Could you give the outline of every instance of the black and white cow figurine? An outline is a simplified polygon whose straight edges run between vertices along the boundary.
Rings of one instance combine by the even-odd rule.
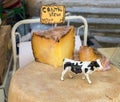
[[[69,59],[65,58],[63,61],[63,65],[64,69],[61,76],[61,80],[64,80],[64,75],[69,71],[71,71],[77,74],[79,73],[83,73],[85,75],[81,77],[83,78],[81,79],[85,79],[85,77],[90,85],[92,83],[89,77],[89,74],[93,73],[95,70],[102,70],[103,68],[102,64],[101,63],[100,59],[98,59],[95,61],[84,61],[82,62]],[[69,75],[72,79],[72,76],[69,72]]]

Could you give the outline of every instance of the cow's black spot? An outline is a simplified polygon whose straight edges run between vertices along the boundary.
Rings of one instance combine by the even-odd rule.
[[[91,67],[90,70],[94,71],[94,67]]]
[[[81,65],[83,62],[80,62]]]
[[[88,68],[85,68],[85,73],[89,72],[88,71]]]
[[[74,64],[72,64],[71,69],[71,71],[77,74],[80,73],[82,73],[81,66],[82,68],[82,65],[78,65],[78,63]]]
[[[78,66],[78,62],[77,61],[75,65]]]
[[[99,65],[96,61],[92,61],[88,66],[89,67],[99,67]]]
[[[100,67],[98,63],[95,61],[94,66],[96,67]]]
[[[64,69],[66,69],[66,67],[71,67],[72,63],[70,62],[66,62],[64,65]]]

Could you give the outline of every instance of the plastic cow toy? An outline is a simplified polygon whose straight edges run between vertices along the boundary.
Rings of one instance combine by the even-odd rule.
[[[69,59],[65,58],[63,61],[63,65],[64,69],[61,76],[61,80],[64,80],[64,75],[69,71],[71,71],[77,74],[79,73],[83,73],[85,75],[81,78],[84,79],[86,78],[89,84],[91,84],[92,83],[89,77],[89,75],[95,71],[96,70],[102,70],[103,68],[102,64],[101,63],[100,59],[98,59],[95,61],[84,61],[82,62]],[[72,76],[69,72],[69,75],[72,79]]]

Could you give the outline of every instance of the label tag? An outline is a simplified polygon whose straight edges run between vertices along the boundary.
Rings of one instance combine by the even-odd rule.
[[[46,6],[42,6],[40,9],[40,22],[44,24],[53,24],[60,23],[64,23],[65,19],[65,7],[64,6],[54,5],[44,5]]]

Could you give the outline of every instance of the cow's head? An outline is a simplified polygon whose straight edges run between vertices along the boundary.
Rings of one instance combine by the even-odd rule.
[[[103,68],[102,64],[101,63],[100,59],[95,60],[97,61],[91,61],[91,62],[88,66],[88,67],[95,68],[97,70],[102,70]]]

